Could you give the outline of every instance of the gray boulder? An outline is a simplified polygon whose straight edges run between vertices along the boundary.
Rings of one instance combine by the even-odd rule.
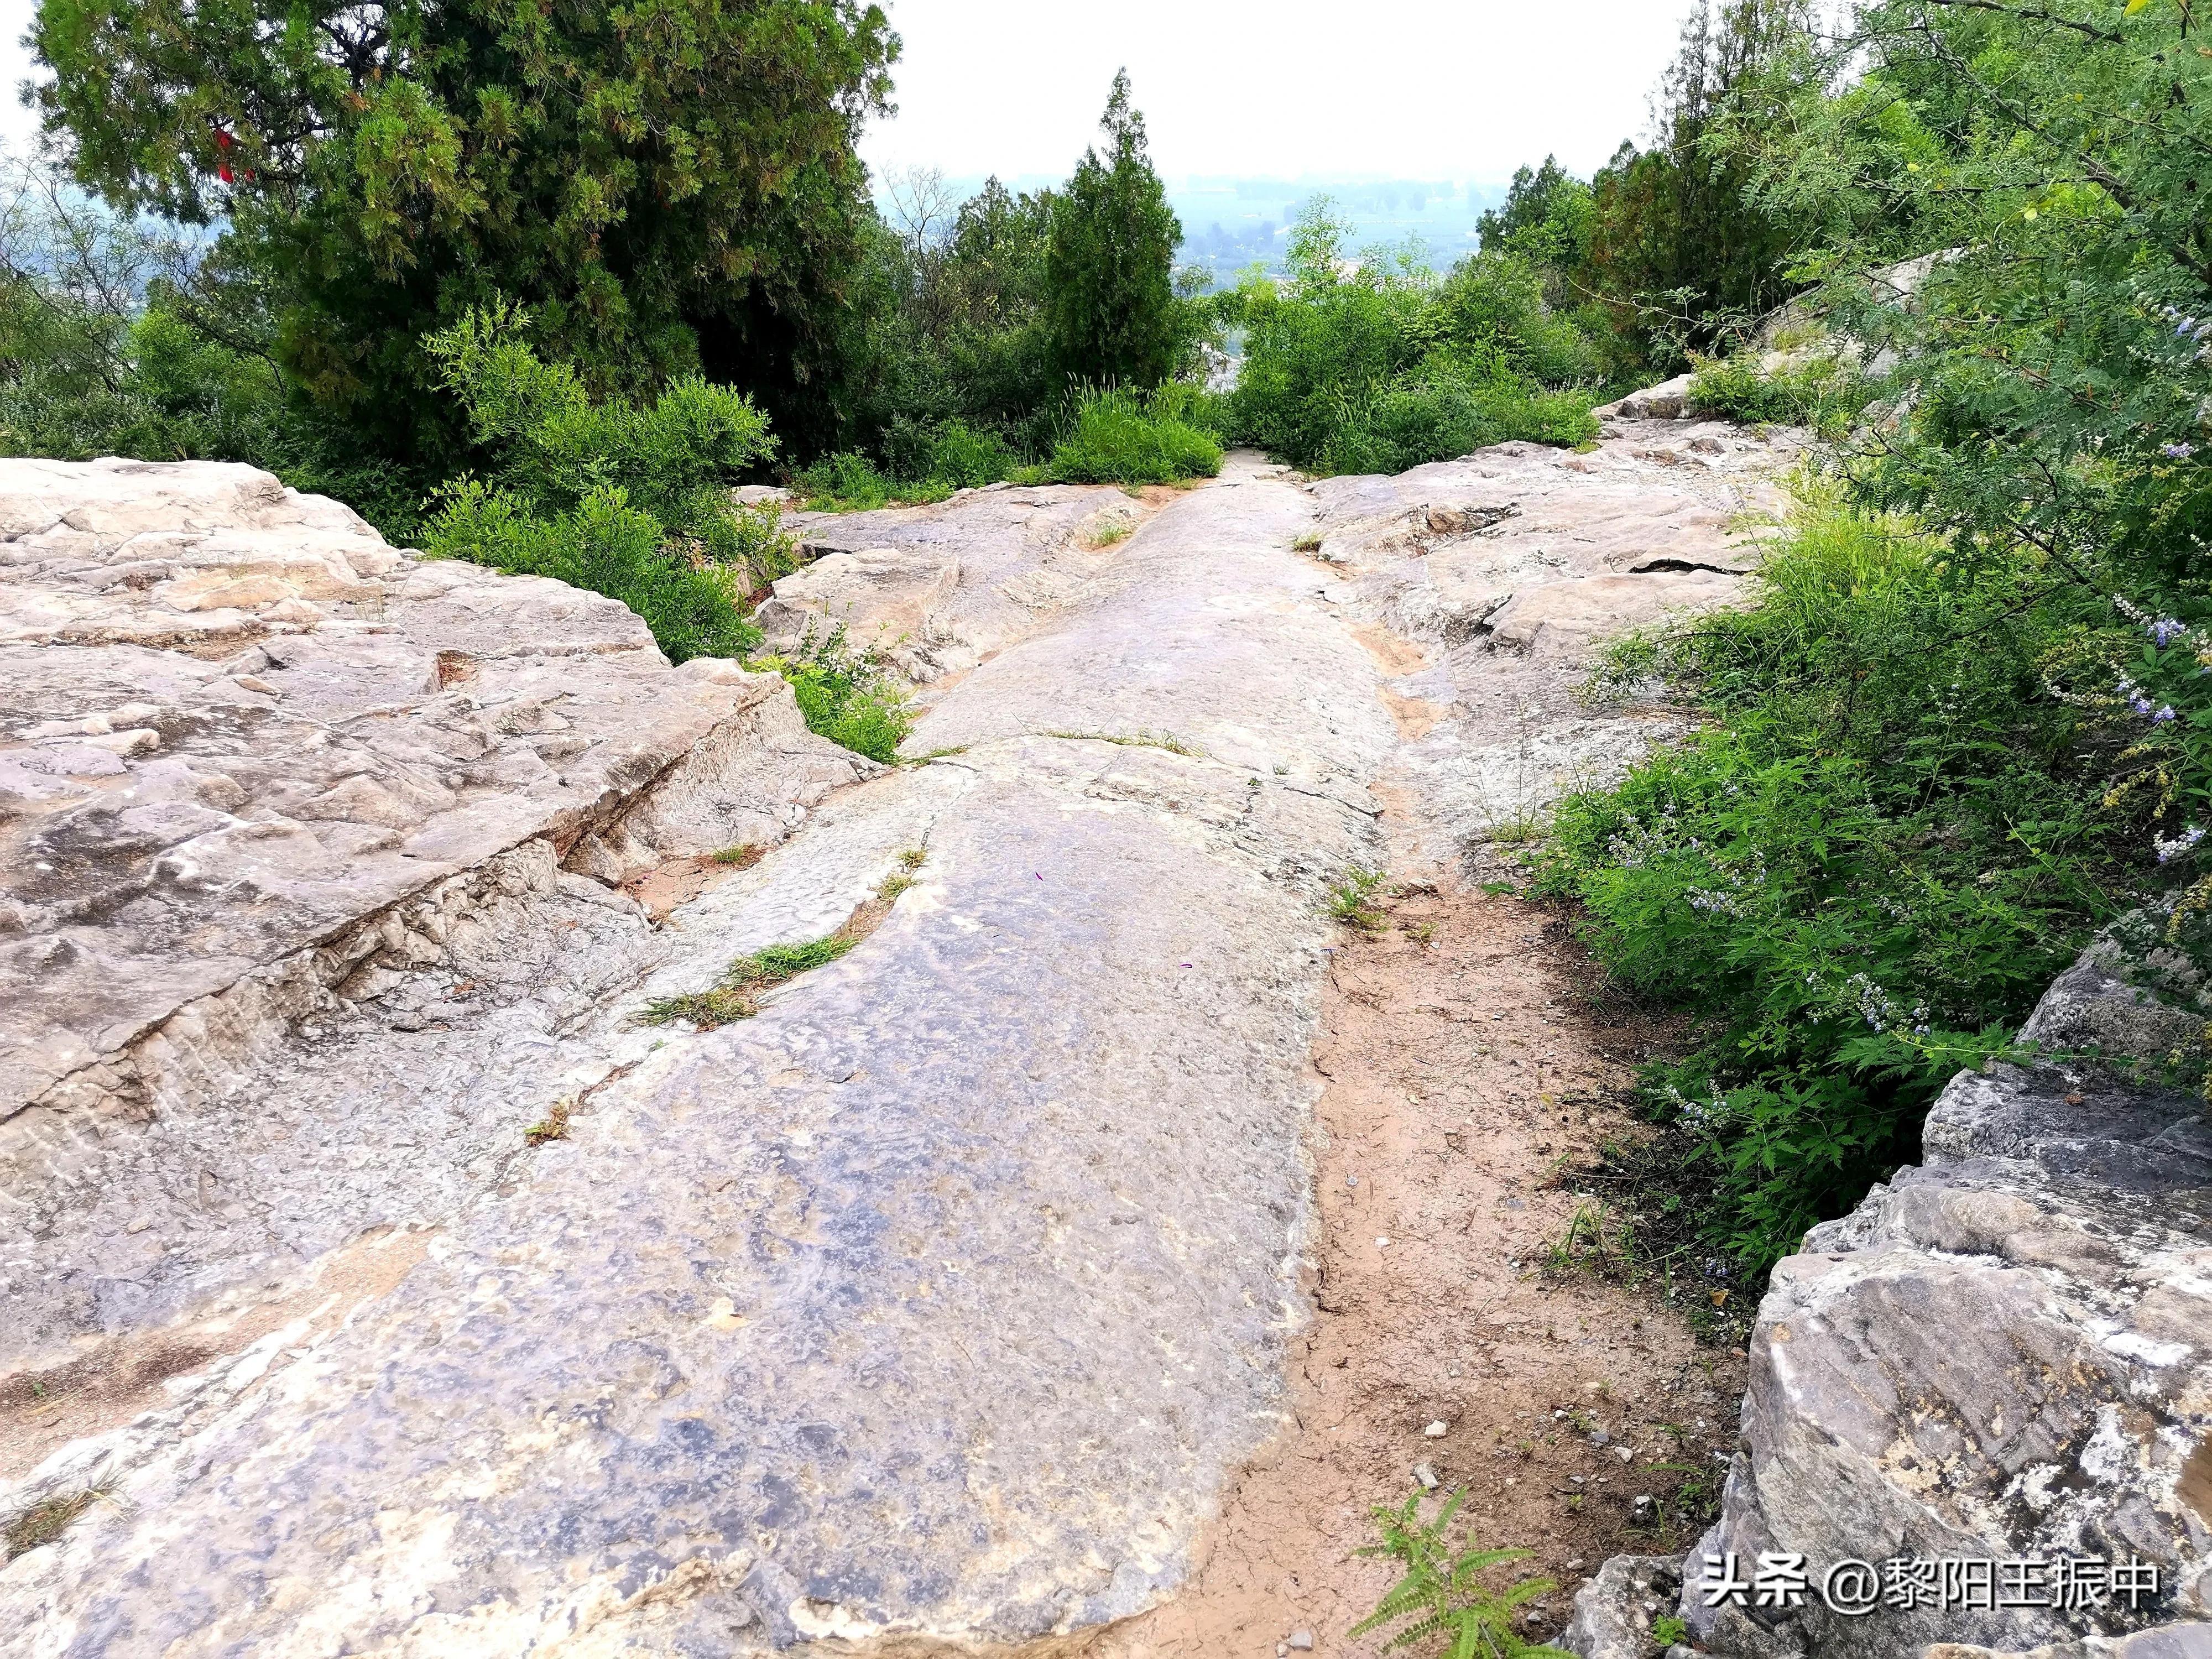
[[[1851,1215],[1814,1229],[1774,1273],[1753,1336],[1744,1436],[1718,1524],[1687,1558],[1683,1613],[1713,1652],[1891,1656],[1949,1642],[2001,1651],[2196,1653],[2203,1639],[2212,1500],[2212,1145],[2202,1096],[2170,1086],[2203,1036],[2203,1018],[2137,981],[2174,971],[2130,946],[2123,927],[2057,981],[2025,1028],[2051,1057],[2031,1066],[1999,1066],[1955,1078],[1928,1117],[1923,1164],[1876,1188]],[[1997,1563],[2087,1561],[2106,1566],[2050,1566],[2016,1582],[2011,1599],[1960,1592],[1966,1606],[1892,1604],[1907,1558]],[[1744,1576],[1766,1552],[1804,1557],[1812,1591],[1796,1606],[1709,1608],[1715,1561],[1733,1555]],[[1848,1559],[1872,1565],[1887,1592],[1871,1610],[1847,1615],[1818,1594],[1824,1574]],[[2133,1595],[2099,1579],[2116,1567],[2132,1577]]]

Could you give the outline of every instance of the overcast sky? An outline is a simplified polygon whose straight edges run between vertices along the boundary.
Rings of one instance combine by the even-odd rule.
[[[935,166],[953,175],[1063,175],[1091,141],[1115,68],[1127,64],[1164,174],[1291,178],[1375,176],[1496,182],[1550,152],[1585,174],[1644,126],[1646,94],[1670,53],[1686,0],[1578,0],[1572,6],[1510,0],[1139,0],[1091,6],[1065,0],[890,0],[888,9],[906,46],[896,71],[898,117],[869,133],[863,151],[877,167]],[[32,67],[19,42],[34,0],[0,0],[5,92],[0,134],[18,145],[34,128],[13,94]]]

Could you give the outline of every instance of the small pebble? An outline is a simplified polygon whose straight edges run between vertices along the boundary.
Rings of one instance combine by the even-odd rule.
[[[1314,1637],[1310,1631],[1300,1630],[1291,1634],[1287,1645],[1291,1650],[1309,1651],[1315,1648]]]
[[[1358,1178],[1355,1174],[1346,1176],[1346,1187],[1356,1187],[1358,1183]]]
[[[1431,1463],[1425,1462],[1414,1466],[1413,1472],[1416,1480],[1425,1490],[1434,1490],[1440,1482]]]
[[[1386,1236],[1379,1236],[1374,1240],[1377,1248],[1388,1248],[1392,1241]]]
[[[1428,1437],[1443,1437],[1449,1432],[1448,1425],[1442,1419],[1431,1421],[1424,1428],[1423,1434]]]

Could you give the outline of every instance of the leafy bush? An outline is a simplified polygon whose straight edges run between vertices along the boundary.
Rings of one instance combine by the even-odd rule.
[[[1692,386],[1692,401],[1705,412],[1747,423],[1767,422],[1804,426],[1839,440],[1874,398],[1876,387],[1838,356],[1815,357],[1799,367],[1770,374],[1762,368],[1758,356],[1748,352],[1722,359],[1698,358]]]
[[[1409,252],[1394,260],[1372,253],[1352,270],[1343,252],[1347,230],[1323,199],[1311,206],[1293,234],[1289,284],[1255,278],[1238,293],[1233,307],[1245,331],[1243,370],[1228,404],[1235,434],[1300,466],[1323,471],[1395,471],[1512,438],[1571,444],[1595,436],[1589,394],[1570,388],[1598,377],[1601,358],[1579,329],[1545,305],[1539,273],[1513,254],[1480,254],[1442,279]]]
[[[1941,539],[1845,509],[1833,490],[1805,487],[1810,502],[1769,555],[1757,609],[1716,616],[1617,653],[1613,675],[1634,681],[1660,672],[1702,702],[1716,723],[1633,768],[1620,785],[1565,800],[1540,867],[1544,890],[1582,900],[1589,941],[1626,986],[1693,1011],[1698,1022],[1690,1057],[1646,1073],[1650,1103],[1717,1185],[1705,1236],[1749,1267],[1762,1268],[1917,1152],[1920,1117],[1950,1075],[2006,1049],[2016,1024],[2098,925],[2121,908],[2145,864],[2128,820],[2106,805],[2106,781],[2137,732],[2076,693],[2133,645],[2036,568],[1966,585]]]
[[[1085,483],[1158,484],[1218,475],[1224,458],[1219,442],[1174,410],[1193,410],[1188,394],[1164,390],[1150,397],[1128,391],[1086,389],[1074,402],[1066,432],[1048,464],[1048,475],[1056,482]]]
[[[780,672],[792,686],[804,719],[811,731],[881,763],[895,763],[898,746],[912,729],[914,715],[903,695],[872,659],[850,648],[841,625],[819,642],[810,634],[790,656],[764,656],[752,659],[749,666]]]
[[[746,397],[690,376],[675,380],[652,404],[592,399],[573,365],[542,362],[522,337],[528,319],[520,307],[476,309],[424,345],[469,417],[477,443],[495,459],[490,480],[465,477],[442,487],[424,545],[430,556],[462,557],[510,572],[551,575],[628,603],[646,622],[671,659],[735,653],[760,637],[744,617],[747,587],[789,568],[791,552],[772,512],[743,512],[732,505],[729,485],[775,448],[766,420]]]
[[[348,418],[362,448],[456,463],[450,413],[416,355],[416,341],[501,292],[531,302],[549,355],[580,364],[595,394],[647,394],[670,376],[704,366],[776,398],[795,424],[820,418],[820,382],[835,377],[848,280],[860,256],[866,173],[854,149],[864,118],[886,106],[897,41],[881,8],[846,0],[752,0],[669,5],[623,21],[596,8],[527,11],[483,0],[410,8],[311,0],[291,5],[148,8],[120,0],[40,0],[29,42],[52,73],[37,88],[47,131],[63,139],[76,178],[125,210],[216,227],[236,267],[264,272],[276,321],[269,343],[290,380]]]
[[[732,571],[713,564],[695,564],[668,547],[666,527],[659,520],[631,506],[626,491],[617,485],[592,489],[572,511],[544,515],[522,494],[466,477],[447,487],[428,526],[424,550],[429,556],[461,558],[510,574],[546,576],[620,600],[645,621],[661,648],[674,663],[696,656],[732,656],[759,641],[760,634],[744,619],[744,592]]]

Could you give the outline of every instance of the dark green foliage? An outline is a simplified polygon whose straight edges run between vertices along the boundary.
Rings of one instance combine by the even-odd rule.
[[[939,175],[921,172],[893,179],[891,194],[896,226],[878,225],[872,238],[866,283],[855,315],[865,344],[852,365],[852,411],[842,442],[875,450],[898,477],[920,477],[915,441],[958,427],[1021,454],[1036,447],[1035,416],[1054,401],[1059,385],[1044,324],[1045,260],[1053,193],[1013,195],[992,179],[976,196],[955,208]]]
[[[1626,143],[1594,180],[1584,255],[1588,288],[1615,306],[1623,327],[1644,337],[1656,365],[1671,368],[1686,347],[1705,349],[1732,331],[1740,332],[1789,295],[1784,266],[1797,240],[1791,219],[1747,190],[1753,168],[1735,148],[1711,140],[1736,106],[1741,90],[1802,40],[1811,9],[1802,0],[1700,0],[1684,26],[1681,48],[1658,89],[1659,149],[1640,152]]]
[[[1173,287],[1173,258],[1182,233],[1149,159],[1144,118],[1132,106],[1127,70],[1117,73],[1101,125],[1109,141],[1105,155],[1090,149],[1052,205],[1045,268],[1047,325],[1054,365],[1062,378],[1149,390],[1176,372],[1188,347],[1188,325]]]
[[[1543,870],[1547,890],[1581,899],[1595,951],[1626,986],[1697,1012],[1695,1052],[1648,1078],[1654,1103],[1716,1184],[1706,1238],[1756,1270],[1793,1249],[1806,1227],[1855,1203],[1868,1184],[1916,1155],[1921,1115],[1951,1074],[2004,1048],[2018,1020],[2144,870],[2141,844],[2102,803],[2106,772],[2130,735],[2113,720],[2061,693],[2067,667],[2114,644],[2092,635],[2097,612],[2029,568],[1966,583],[1941,541],[1844,510],[1831,495],[1805,513],[1767,558],[1761,605],[1623,653],[1613,672],[1627,680],[1661,672],[1717,717],[1700,735],[1636,767],[1619,787],[1572,797],[1560,806]]]
[[[1303,467],[1328,471],[1395,471],[1515,437],[1572,445],[1595,436],[1590,394],[1573,388],[1598,376],[1601,359],[1583,332],[1545,304],[1540,274],[1516,255],[1482,253],[1440,279],[1422,261],[1371,253],[1349,274],[1343,248],[1347,232],[1324,198],[1310,206],[1293,234],[1289,283],[1252,280],[1236,296],[1246,339],[1243,372],[1228,403],[1236,434]]]
[[[1511,253],[1540,270],[1577,273],[1585,264],[1594,199],[1589,185],[1566,172],[1553,156],[1547,156],[1540,168],[1519,167],[1510,184],[1506,201],[1501,207],[1486,210],[1478,222],[1480,245],[1485,253]]]
[[[699,369],[749,386],[800,428],[826,406],[811,388],[836,370],[846,347],[840,313],[860,258],[867,213],[854,143],[862,118],[884,106],[896,43],[880,9],[847,0],[655,0],[642,8],[517,6],[501,0],[355,5],[333,0],[43,0],[29,39],[56,78],[39,93],[48,130],[64,139],[78,179],[125,210],[148,209],[184,223],[222,223],[234,270],[264,283],[271,295],[279,365],[385,454],[442,453],[455,440],[415,349],[419,337],[504,295],[532,305],[550,354],[577,363],[594,393],[648,391],[664,377]]]
[[[1528,1643],[1519,1632],[1519,1609],[1557,1587],[1548,1579],[1521,1579],[1502,1591],[1491,1591],[1481,1580],[1495,1569],[1528,1559],[1529,1551],[1454,1548],[1445,1534],[1467,1496],[1463,1488],[1447,1499],[1432,1522],[1420,1519],[1423,1495],[1417,1492],[1396,1510],[1379,1507],[1371,1511],[1383,1541],[1358,1550],[1361,1556],[1387,1558],[1405,1571],[1370,1616],[1352,1627],[1350,1637],[1395,1627],[1382,1651],[1413,1650],[1418,1659],[1528,1659],[1534,1656],[1563,1656],[1563,1650]]]
[[[781,573],[788,555],[771,516],[741,513],[730,504],[729,485],[775,447],[766,420],[745,397],[690,376],[677,380],[651,403],[592,398],[573,365],[543,362],[523,337],[528,319],[519,307],[473,311],[425,345],[470,421],[473,442],[495,459],[489,481],[466,477],[443,488],[424,544],[431,556],[465,558],[512,573],[548,575],[623,601],[643,618],[670,659],[733,654],[758,638],[743,614],[748,586]]]

